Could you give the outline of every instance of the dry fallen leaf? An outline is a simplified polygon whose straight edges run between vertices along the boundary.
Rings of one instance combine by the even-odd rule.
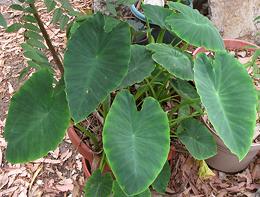
[[[42,169],[43,167],[43,165],[40,165],[33,175],[29,186],[29,191],[30,191],[33,184],[38,175]]]
[[[0,167],[2,164],[2,158],[3,158],[2,154],[2,150],[0,148]]]
[[[14,89],[10,82],[8,82],[8,90],[9,94],[12,94],[14,91]]]
[[[214,176],[215,176],[215,175],[212,170],[208,167],[207,163],[203,160],[202,161],[198,161],[199,165],[199,169],[198,174],[201,179],[208,179]]]
[[[255,182],[256,181],[260,182],[260,164],[256,164],[253,169],[252,174],[252,178]]]
[[[54,160],[46,158],[47,159],[44,158],[39,159],[32,162],[34,163],[42,163],[57,164],[62,162],[59,160]]]
[[[0,177],[0,191],[8,182],[8,175],[6,174],[1,174]]]
[[[18,186],[15,186],[10,188],[3,190],[5,191],[0,191],[0,196],[6,196],[4,195],[11,196],[10,193],[12,193],[18,189]]]
[[[72,185],[74,184],[70,184],[60,185],[59,184],[55,186],[58,190],[64,192],[68,191],[72,191],[74,186]]]

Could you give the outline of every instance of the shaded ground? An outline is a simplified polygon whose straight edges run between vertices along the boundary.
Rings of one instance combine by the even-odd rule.
[[[82,170],[81,157],[73,147],[67,136],[59,147],[45,157],[31,163],[12,165],[6,162],[5,157],[6,142],[3,137],[3,130],[10,98],[23,82],[18,80],[19,72],[27,65],[22,55],[22,50],[19,44],[23,42],[22,29],[18,33],[6,34],[3,29],[0,29],[0,122],[0,196],[21,196],[80,196],[79,194],[85,181]],[[170,185],[172,190],[168,189],[169,196],[250,196],[254,197],[260,189],[260,155],[254,160],[246,170],[238,174],[232,175],[214,171],[215,176],[207,180],[203,180],[198,177],[198,165],[189,155],[183,146],[176,142],[176,151],[175,156],[172,162],[172,176]],[[65,33],[60,31],[53,26],[49,25],[50,17],[42,7],[41,1],[37,4],[40,9],[41,15],[56,48],[62,56],[65,44]],[[18,20],[19,12],[10,11],[6,5],[0,5],[0,12],[4,14],[10,24]],[[77,0],[72,3],[80,9],[90,6],[90,2]]]

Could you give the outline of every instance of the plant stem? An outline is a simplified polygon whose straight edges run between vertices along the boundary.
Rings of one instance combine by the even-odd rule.
[[[109,111],[110,107],[111,98],[110,93],[103,102],[102,104],[103,110],[103,115],[104,121]]]
[[[150,43],[154,43],[154,39],[151,33],[152,31],[150,27],[150,25],[148,19],[146,19],[147,30],[148,42]]]
[[[160,103],[166,101],[171,100],[175,101],[179,103],[180,101],[176,99],[172,99],[179,96],[177,95],[173,95],[175,96],[172,96],[159,100]]]
[[[152,85],[151,84],[148,79],[145,79],[145,80],[151,91],[154,98],[157,99],[157,96]]]
[[[165,29],[161,29],[157,38],[156,43],[163,43],[164,36],[166,31]]]
[[[162,69],[158,72],[157,73],[154,77],[153,76],[150,82],[151,83],[155,81],[155,79],[156,79],[165,71]]]
[[[186,42],[181,49],[182,51],[186,51],[188,49],[189,45],[190,44]]]
[[[202,115],[202,114],[194,112],[193,114],[185,116],[180,117],[176,119],[170,121],[170,125],[171,127],[177,124],[186,119],[187,119],[198,116]]]
[[[106,160],[106,156],[104,151],[103,150],[102,157],[100,163],[99,168],[101,171],[102,173],[103,171],[105,166]]]
[[[34,11],[33,16],[34,14],[34,16],[37,21],[39,27],[45,40],[48,47],[58,68],[59,69],[61,74],[63,75],[64,71],[63,65],[60,59],[59,58],[57,53],[53,45],[52,44],[51,40],[44,26],[42,21],[41,20],[36,8],[34,4],[32,3],[29,4],[29,5]]]
[[[85,135],[90,138],[96,148],[100,147],[99,146],[98,141],[95,135],[83,127],[83,126],[78,123],[79,124],[75,124],[75,128],[76,126],[80,131],[84,133],[84,135]]]

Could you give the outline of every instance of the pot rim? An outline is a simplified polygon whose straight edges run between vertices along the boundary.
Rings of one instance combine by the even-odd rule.
[[[246,41],[238,39],[230,39],[226,38],[228,39],[223,39],[225,47],[226,48],[242,49],[241,48],[241,46],[233,47],[235,46],[230,47],[231,43],[235,43],[246,46],[253,46],[252,48],[248,48],[248,50],[252,51],[253,49],[253,51],[259,49],[260,49],[260,46],[257,45],[253,43]],[[200,47],[198,48],[192,53],[193,57],[197,55],[198,53],[203,52],[207,52],[207,51],[204,47]]]
[[[230,149],[226,148],[228,147],[225,147],[225,145],[223,141],[216,132],[215,130],[210,127],[207,123],[204,116],[203,118],[202,116],[202,119],[207,128],[210,130],[212,134],[220,140],[221,140],[221,141],[224,145],[224,146],[216,141],[218,148],[219,146],[222,150],[224,149],[225,151]],[[252,151],[259,149],[260,151],[260,143],[258,143],[252,142],[251,146],[249,147],[251,147],[249,151],[249,152]]]
[[[92,162],[94,158],[94,154],[96,154],[87,144],[82,141],[81,140],[78,134],[75,130],[73,126],[70,126],[67,130],[68,135],[71,141],[71,142],[77,150],[82,156],[82,163],[86,168],[86,173],[83,168],[83,170],[86,177],[88,178],[91,173],[87,167],[86,160],[91,163]],[[170,144],[170,147],[167,159],[169,161],[171,161],[175,154],[175,148],[173,144]]]

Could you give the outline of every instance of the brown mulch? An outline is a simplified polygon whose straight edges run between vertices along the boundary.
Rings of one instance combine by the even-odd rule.
[[[229,174],[215,170],[211,170],[215,175],[204,179],[205,178],[198,176],[199,166],[198,162],[193,159],[184,148],[184,147],[177,142],[176,149],[176,153],[173,159],[172,168],[172,173],[170,185],[171,191],[169,196],[180,196],[184,197],[189,196],[218,196],[216,197],[233,196],[254,197],[260,194],[260,152],[245,170],[239,173],[233,174]]]
[[[45,157],[30,163],[12,165],[5,160],[5,150],[7,145],[3,137],[3,133],[7,110],[11,97],[23,82],[18,80],[19,73],[26,66],[26,62],[23,57],[20,45],[24,40],[21,30],[16,33],[5,33],[4,29],[0,28],[0,124],[0,196],[21,196],[19,197],[28,196],[79,196],[85,181],[82,170],[81,156],[72,145],[68,137],[66,135],[63,141],[57,149],[51,152]],[[172,162],[172,175],[168,190],[169,196],[216,196],[220,197],[225,196],[255,196],[260,195],[260,155],[254,159],[245,171],[232,175],[212,170],[216,176],[204,180],[198,176],[198,163],[192,159],[183,146],[176,142],[175,156]],[[42,1],[36,4],[40,9],[41,17],[45,24],[55,47],[62,57],[65,46],[65,33],[49,23],[51,17],[42,6]],[[0,11],[8,19],[8,23],[11,24],[19,19],[20,11],[10,11],[7,5],[0,5]],[[91,2],[79,0],[72,0],[73,5],[79,9],[83,10],[87,7],[91,6]]]
[[[5,125],[7,111],[10,99],[14,92],[19,89],[24,80],[19,80],[18,78],[21,71],[27,64],[23,57],[22,50],[20,44],[24,42],[24,38],[22,34],[23,30],[22,29],[15,33],[5,33],[4,29],[0,27],[0,114],[0,196],[19,196],[23,197],[28,196],[81,196],[82,188],[85,182],[82,170],[81,156],[72,145],[67,135],[57,149],[50,153],[45,157],[30,163],[12,165],[5,160],[5,150],[7,145],[3,137],[4,123]],[[50,23],[51,16],[43,8],[42,1],[38,1],[37,6],[41,14],[41,17],[53,42],[53,45],[62,57],[65,46],[65,32],[61,31]],[[9,9],[7,5],[0,5],[0,11],[8,21],[9,25],[19,20],[21,12]],[[80,10],[86,9],[87,7],[91,6],[91,2],[85,2],[74,0],[73,5]],[[51,56],[50,61],[52,62]]]

